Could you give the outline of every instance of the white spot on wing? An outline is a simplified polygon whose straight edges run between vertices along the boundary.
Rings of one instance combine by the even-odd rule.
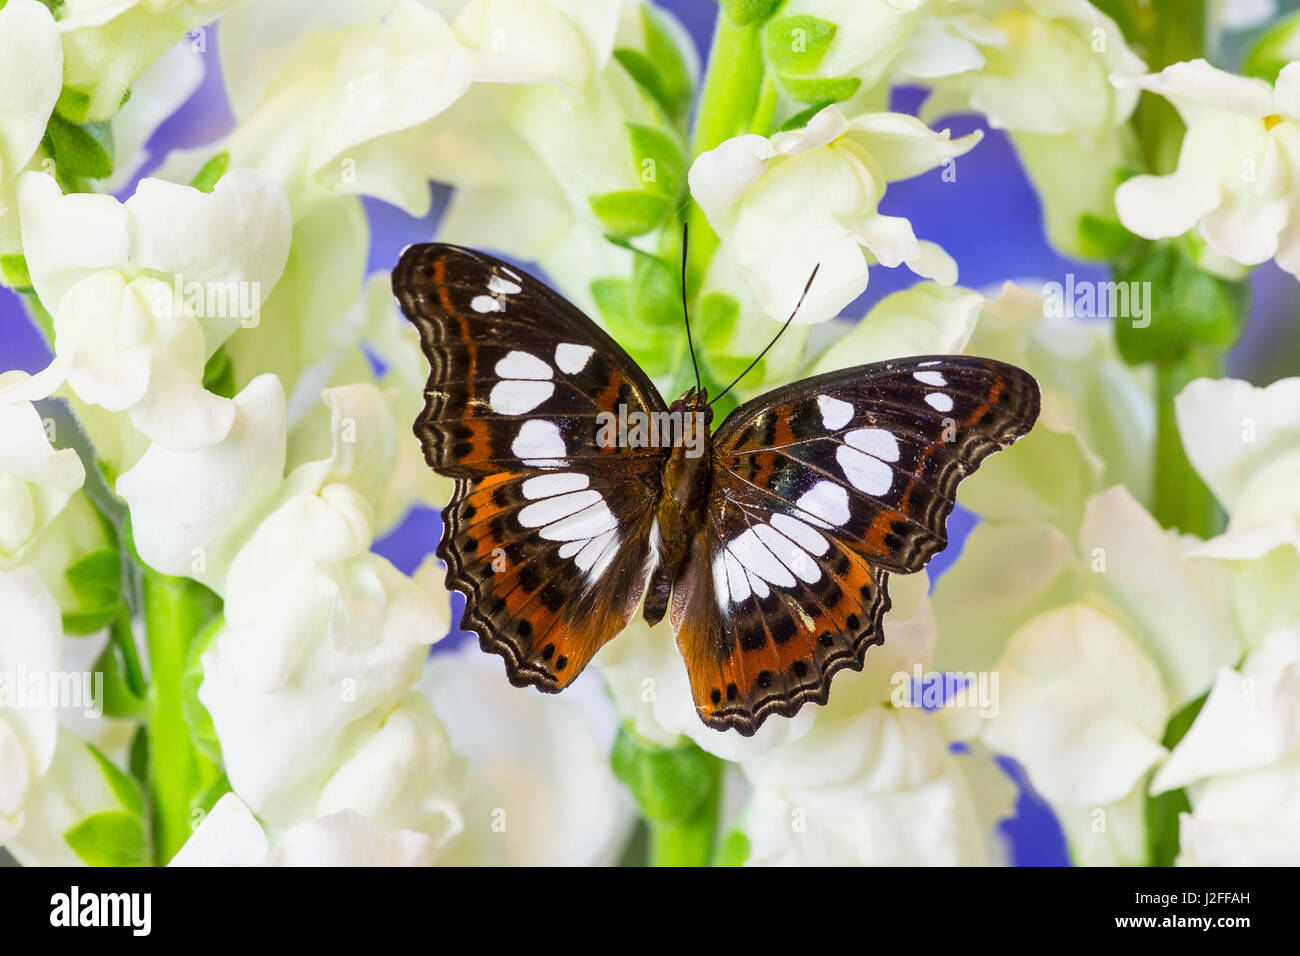
[[[925,384],[938,387],[946,386],[947,382],[942,373],[935,371],[919,371],[913,373],[913,378]]]
[[[834,482],[823,480],[817,483],[796,501],[796,505],[804,512],[833,526],[843,526],[850,520],[849,502],[847,490]]]
[[[552,422],[540,419],[531,419],[523,423],[511,447],[512,452],[528,464],[540,467],[557,467],[565,463],[563,457],[567,451],[558,427]]]
[[[890,466],[876,458],[845,445],[837,449],[836,458],[846,477],[853,486],[867,494],[881,495],[888,491],[893,479],[893,472]]]
[[[593,538],[615,529],[617,525],[617,519],[597,492],[589,492],[596,495],[598,500],[582,510],[561,519],[542,528],[538,533],[543,539],[555,541],[573,541]],[[580,492],[576,494],[590,494],[587,492]]]
[[[818,395],[817,400],[823,423],[826,428],[833,431],[842,428],[852,420],[854,412],[853,406],[848,402],[825,395]]]
[[[489,281],[488,286],[489,291],[498,294],[515,294],[522,291],[521,286],[515,282],[497,275],[493,275]]]
[[[482,313],[501,312],[505,311],[505,302],[490,295],[477,295],[471,301],[471,307],[477,312]]]
[[[926,395],[924,400],[929,405],[939,411],[945,413],[951,411],[953,407],[953,400],[949,395],[942,393],[935,392]]]
[[[489,396],[489,403],[493,411],[499,414],[516,415],[531,411],[552,396],[555,386],[551,381],[519,380],[508,380],[495,384]]]
[[[555,355],[556,365],[564,372],[570,374],[576,374],[584,368],[595,350],[591,347],[572,343],[562,343],[556,346]]]
[[[553,378],[553,370],[546,362],[526,352],[513,350],[497,362],[494,368],[496,375],[504,379],[522,379],[541,380]]]
[[[900,449],[897,439],[887,430],[879,428],[865,428],[851,431],[844,435],[844,441],[855,448],[884,461],[895,462],[900,459]]]
[[[820,568],[809,554],[793,541],[767,525],[760,525],[753,529],[754,533],[780,563],[797,577],[806,582],[816,582],[821,576]]]
[[[550,526],[599,502],[604,502],[601,495],[597,490],[589,489],[548,498],[538,501],[523,508],[518,515],[519,522],[526,527],[543,527],[544,538]]]
[[[774,514],[771,520],[771,525],[778,531],[795,542],[806,551],[816,555],[823,555],[828,551],[830,546],[828,541],[808,524],[794,517],[783,514]]]
[[[752,576],[781,587],[792,587],[795,583],[795,579],[791,572],[764,543],[755,530],[751,528],[740,534],[728,544],[728,549]]]
[[[522,492],[527,499],[533,500],[585,489],[589,484],[589,476],[579,473],[563,473],[538,476],[525,480],[522,486]]]

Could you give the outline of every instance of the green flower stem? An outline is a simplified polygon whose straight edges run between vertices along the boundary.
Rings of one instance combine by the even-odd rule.
[[[219,611],[221,602],[211,591],[194,581],[162,575],[144,568],[144,607],[152,682],[148,742],[149,770],[155,864],[165,865],[189,837],[195,798],[220,776],[220,768],[195,749],[183,711],[182,681],[191,642]]]
[[[1189,382],[1200,377],[1216,377],[1222,374],[1220,356],[1208,350],[1194,350],[1174,358],[1160,360],[1155,363],[1157,382],[1157,423],[1155,479],[1153,513],[1163,526],[1207,538],[1219,533],[1221,521],[1219,508],[1211,492],[1192,467],[1183,448],[1175,414],[1174,399]]]
[[[714,847],[720,810],[722,761],[710,756],[705,764],[709,775],[708,786],[695,812],[685,819],[669,823],[650,821],[650,865],[658,867],[690,867],[709,866],[714,856]]]
[[[1134,4],[1132,16],[1138,27],[1138,41],[1150,72],[1158,72],[1170,64],[1204,56],[1207,35],[1206,4],[1203,0],[1163,0],[1152,4]],[[1176,110],[1166,98],[1144,92],[1134,119],[1147,171],[1156,175],[1168,174],[1176,167],[1184,125]]]
[[[779,101],[779,89],[773,74],[769,71],[764,74],[763,80],[754,114],[749,126],[748,132],[766,137],[771,134],[773,121]]]
[[[715,147],[725,140],[748,131],[755,117],[765,70],[760,41],[760,24],[756,22],[740,26],[733,23],[720,7],[700,100],[692,143],[692,154],[696,156]],[[691,288],[698,288],[719,241],[698,205],[692,204],[689,212],[690,240],[688,279]]]

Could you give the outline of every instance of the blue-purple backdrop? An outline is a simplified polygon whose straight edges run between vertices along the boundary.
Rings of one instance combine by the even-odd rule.
[[[1103,270],[1059,256],[1046,242],[1037,199],[1004,135],[967,116],[950,122],[955,136],[983,127],[986,139],[960,163],[958,181],[937,190],[929,180],[893,185],[882,206],[885,212],[909,217],[918,235],[937,242],[958,260],[963,285],[981,288],[1009,279],[1032,277],[1053,278],[1073,271],[1078,278],[1100,278]],[[1255,304],[1245,337],[1229,359],[1231,373],[1261,383],[1297,373],[1293,357],[1300,353],[1300,324],[1294,321],[1300,299],[1297,283],[1270,264],[1255,271]],[[234,125],[219,77],[216,42],[209,42],[205,57],[210,70],[198,92],[151,138],[146,175],[170,149],[200,145],[224,135]],[[1015,817],[1004,825],[1017,865],[1053,865],[1067,862],[1064,838],[1050,810],[1026,788],[1020,770],[1008,760],[1004,764],[1023,789]],[[406,244],[430,239],[449,192],[438,187],[432,213],[419,221],[380,201],[365,200],[372,229],[369,270],[389,270]],[[49,362],[50,352],[16,295],[0,287],[0,372],[15,368],[35,372]],[[436,511],[417,509],[398,529],[376,543],[375,548],[408,573],[434,548],[441,528]],[[655,0],[678,14],[706,60],[716,7],[699,0]],[[873,269],[870,289],[846,314],[859,315],[886,295],[916,281],[906,269]],[[932,573],[939,574],[956,558],[974,519],[959,508],[950,524],[951,546],[931,564]],[[923,97],[918,91],[902,90],[895,97],[894,108],[913,113]]]

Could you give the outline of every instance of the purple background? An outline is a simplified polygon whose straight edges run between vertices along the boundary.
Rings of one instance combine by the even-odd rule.
[[[984,127],[987,137],[974,151],[961,159],[957,181],[936,189],[929,178],[891,185],[881,211],[910,218],[918,236],[938,242],[959,262],[962,284],[980,289],[1008,279],[1060,277],[1071,271],[1080,279],[1101,278],[1104,270],[1059,256],[1046,242],[1037,197],[1028,183],[1005,136],[966,116],[950,122],[954,136]],[[1296,282],[1269,263],[1254,274],[1255,303],[1245,337],[1229,359],[1229,372],[1261,384],[1296,372],[1292,358],[1299,352],[1300,324],[1293,321],[1299,305]],[[146,175],[170,149],[201,145],[224,135],[234,124],[220,81],[215,39],[210,33],[206,59],[209,71],[199,91],[151,138]],[[1026,788],[1022,772],[1010,760],[1003,763],[1022,789],[1016,816],[1004,825],[1018,865],[1054,865],[1068,862],[1063,836],[1049,808]],[[449,191],[437,186],[431,215],[417,220],[378,200],[364,199],[372,230],[369,271],[389,270],[405,244],[431,239]],[[34,372],[48,364],[50,352],[15,294],[0,287],[0,371],[18,368]],[[375,548],[402,569],[410,573],[436,545],[441,526],[436,511],[420,507],[397,529],[376,543]],[[697,0],[655,0],[674,11],[688,29],[705,61],[713,28],[715,5]],[[870,289],[846,313],[859,316],[883,297],[916,281],[906,269],[872,269]],[[951,546],[931,563],[931,572],[938,575],[956,559],[975,518],[958,507],[950,524]],[[922,98],[918,91],[902,90],[894,97],[894,108],[913,113]]]

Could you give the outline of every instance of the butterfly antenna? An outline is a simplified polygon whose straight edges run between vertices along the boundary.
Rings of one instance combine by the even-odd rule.
[[[732,389],[744,376],[749,373],[776,343],[781,336],[788,328],[797,314],[815,278],[820,267],[820,262],[814,268],[791,314],[771,341],[739,376],[719,394],[710,401],[711,405]]]
[[[687,305],[686,279],[687,270],[688,228],[687,221],[683,219],[683,229],[681,263],[681,278],[683,314],[688,342],[688,346],[691,356],[696,382],[696,392],[699,393],[701,389],[701,383],[698,365],[693,345],[693,341]]]

